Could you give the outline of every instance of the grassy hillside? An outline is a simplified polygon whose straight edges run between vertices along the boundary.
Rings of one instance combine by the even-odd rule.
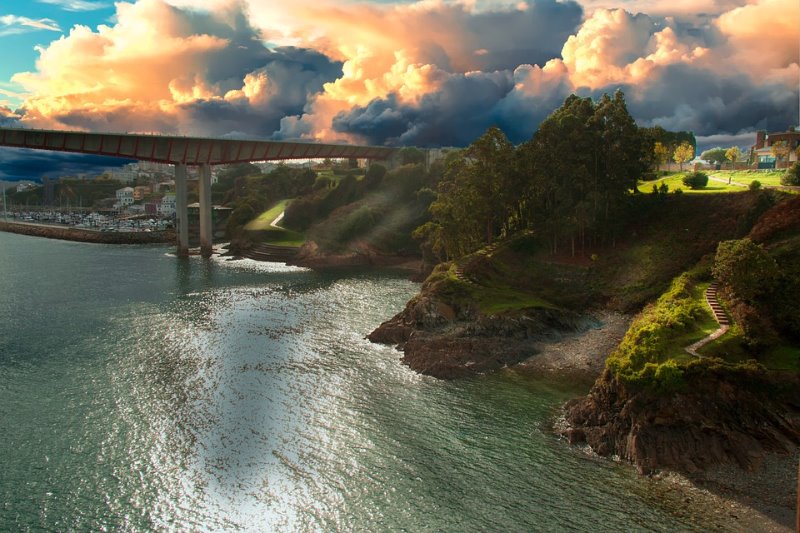
[[[635,311],[664,292],[676,276],[693,267],[704,257],[714,253],[719,241],[744,237],[761,214],[781,197],[780,193],[763,191],[724,195],[671,196],[656,198],[651,195],[638,195],[632,199],[638,214],[615,241],[585,245],[585,249],[553,255],[537,235],[530,233],[520,234],[497,245],[461,259],[456,264],[440,268],[435,275],[440,277],[445,267],[450,274],[450,285],[462,284],[464,289],[486,312],[493,313],[522,308],[529,302],[543,302],[550,306],[571,309],[601,306],[626,312]],[[462,274],[462,280],[454,275],[458,268]]]
[[[735,322],[725,334],[700,349],[700,358],[687,354],[684,348],[719,328],[705,303],[703,292],[711,276],[710,261],[706,259],[693,269],[677,277],[667,291],[638,315],[619,347],[607,360],[607,366],[618,377],[628,383],[642,384],[659,389],[674,389],[683,386],[685,373],[703,369],[718,372],[746,374],[755,371],[800,372],[800,340],[797,336],[798,328],[787,322],[800,313],[800,300],[796,273],[800,267],[800,198],[790,198],[783,201],[762,215],[749,233],[748,238],[760,242],[784,277],[758,309],[757,323],[762,329],[755,338],[746,323]],[[742,303],[720,297],[729,315],[736,319],[739,313],[734,307]]]

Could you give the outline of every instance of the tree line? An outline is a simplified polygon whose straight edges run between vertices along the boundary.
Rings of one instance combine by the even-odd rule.
[[[693,152],[694,137],[682,131],[680,135],[657,128],[639,128],[628,111],[623,93],[618,90],[613,96],[603,95],[598,101],[572,95],[542,123],[529,141],[514,147],[500,129],[494,126],[464,150],[448,154],[443,175],[437,185],[437,196],[430,208],[431,220],[415,230],[415,236],[423,241],[423,250],[440,260],[455,259],[491,243],[499,237],[526,230],[534,231],[549,247],[552,252],[585,250],[586,246],[613,242],[630,211],[630,195],[637,192],[637,181],[657,164],[654,146],[656,142],[690,143]]]

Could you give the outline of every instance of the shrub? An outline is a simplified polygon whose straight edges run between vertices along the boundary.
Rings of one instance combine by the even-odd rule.
[[[673,339],[684,334],[692,328],[705,311],[703,305],[693,297],[694,283],[689,273],[685,273],[674,279],[670,287],[655,303],[646,307],[634,321],[619,346],[607,359],[606,365],[616,376],[629,383],[639,383],[662,389],[675,389],[682,380],[682,371],[669,356]]]
[[[714,261],[713,275],[720,283],[734,298],[749,304],[753,304],[765,295],[769,294],[775,287],[780,273],[778,266],[775,261],[762,246],[754,243],[749,238],[739,240],[723,241],[719,243]]]
[[[795,162],[789,169],[788,168],[782,177],[781,175],[781,184],[787,186],[800,186],[800,162]]]
[[[749,190],[754,191],[760,190],[762,185],[760,181],[756,180],[753,180],[749,185]]]
[[[687,174],[683,179],[683,184],[689,187],[694,190],[701,189],[707,186],[708,182],[708,176],[703,172],[699,171],[695,171]]]

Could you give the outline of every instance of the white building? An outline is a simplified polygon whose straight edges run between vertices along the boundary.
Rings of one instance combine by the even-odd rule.
[[[16,192],[24,192],[24,191],[32,189],[36,187],[36,184],[32,182],[21,182],[16,185]]]
[[[110,170],[107,172],[110,178],[127,184],[132,183],[136,180],[138,173],[138,163],[130,163],[119,168]]]
[[[120,208],[124,208],[133,204],[134,200],[134,189],[130,187],[125,187],[116,191],[116,199],[117,197],[116,207]]]
[[[159,211],[161,215],[166,216],[170,216],[174,214],[176,210],[176,198],[175,194],[167,194],[162,197],[161,203],[159,205]]]

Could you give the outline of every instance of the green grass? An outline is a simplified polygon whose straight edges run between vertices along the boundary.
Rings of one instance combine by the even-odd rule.
[[[665,182],[669,189],[669,193],[673,193],[675,190],[680,189],[685,193],[692,194],[708,194],[738,192],[748,190],[744,187],[725,183],[721,183],[710,179],[707,186],[701,189],[694,190],[683,184],[682,181],[687,172],[680,172],[654,181],[640,182],[639,186],[639,190],[645,193],[652,193],[652,184],[660,186]],[[708,173],[710,177],[715,173]]]
[[[436,268],[426,281],[426,284],[435,284],[437,294],[452,302],[461,304],[474,303],[484,315],[492,315],[529,309],[558,309],[554,305],[535,294],[505,285],[475,285],[464,282],[456,274],[456,264],[443,264]]]
[[[759,171],[749,170],[727,171],[722,170],[718,171],[709,172],[709,175],[725,179],[731,178],[731,181],[740,183],[744,185],[749,185],[752,181],[757,180],[764,186],[781,186],[780,180],[785,172],[784,170],[773,170]]]
[[[800,346],[781,345],[771,349],[764,355],[760,361],[766,368],[774,370],[787,370],[795,372],[800,372]]]
[[[746,347],[743,332],[738,326],[734,325],[726,334],[705,346],[698,352],[705,357],[717,357],[731,364],[743,363],[755,357]],[[764,349],[763,353],[757,358],[758,362],[768,369],[773,370],[784,370],[796,372],[800,372],[800,346],[781,344]]]
[[[338,185],[346,176],[342,174],[334,174],[333,170],[329,169],[315,171],[317,172],[317,179],[326,178],[331,181],[334,186],[338,186]],[[356,176],[356,180],[360,181],[364,179],[365,175],[366,174],[362,173]]]
[[[305,242],[305,236],[301,233],[278,227],[273,227],[270,225],[286,208],[293,199],[282,199],[246,225],[244,229],[249,232],[253,241],[266,243],[279,246],[301,247]]]
[[[682,366],[696,359],[684,351],[686,346],[703,338],[716,329],[718,325],[704,301],[703,293],[708,284],[698,283],[687,272],[674,279],[669,289],[653,305],[647,306],[634,321],[617,349],[607,358],[606,366],[626,382],[651,386],[658,389],[670,389],[681,386],[683,373]]]
[[[244,226],[247,231],[257,231],[274,229],[270,225],[286,208],[293,199],[282,199],[270,208],[262,213],[257,217]]]
[[[487,315],[493,315],[508,312],[525,310],[526,309],[556,309],[556,307],[543,299],[535,295],[521,292],[510,287],[480,287],[472,291],[473,298],[478,305],[481,312]]]

